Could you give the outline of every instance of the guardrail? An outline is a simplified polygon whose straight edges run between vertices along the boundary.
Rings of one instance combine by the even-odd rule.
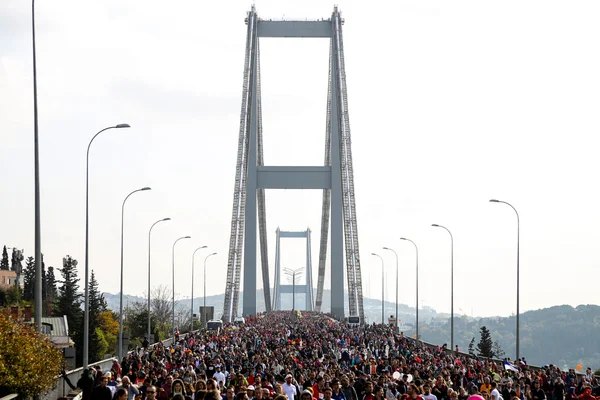
[[[491,358],[487,358],[480,356],[475,355],[477,354],[471,354],[459,351],[457,354],[461,356],[474,358],[475,357],[482,359],[486,359],[502,365],[504,360],[502,359]],[[439,346],[441,349],[441,346],[426,342],[422,340],[418,340],[410,337],[406,337],[413,341],[417,341],[424,345],[432,350],[436,350]],[[539,366],[529,365],[528,363],[527,367],[528,369],[538,371],[544,369]],[[445,349],[445,353],[449,355],[454,355],[455,352],[449,349]],[[576,370],[576,375],[582,375],[584,374]],[[519,367],[521,365],[516,365]]]
[[[43,394],[38,398],[41,400],[57,400],[66,397],[73,392],[63,376],[57,376],[54,388]],[[83,372],[83,367],[80,367],[66,372],[65,375],[74,386],[76,384]],[[88,367],[101,366],[102,371],[110,371],[113,362],[116,358],[112,357],[107,359],[91,363],[90,363]],[[162,344],[169,347],[173,342],[175,338],[171,337],[162,341]],[[148,347],[153,347],[160,343],[154,343]],[[127,352],[131,354],[135,352],[134,350]],[[11,400],[8,398],[2,398],[1,400]],[[188,333],[182,333],[181,336],[184,336]],[[197,332],[196,330],[191,333]]]

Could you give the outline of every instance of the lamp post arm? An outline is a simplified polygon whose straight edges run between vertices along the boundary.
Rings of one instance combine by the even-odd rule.
[[[94,135],[90,141],[87,148],[87,157],[89,160],[89,154],[91,145],[98,135],[107,130],[117,128],[114,126],[109,126],[111,127],[107,127],[101,130]]]

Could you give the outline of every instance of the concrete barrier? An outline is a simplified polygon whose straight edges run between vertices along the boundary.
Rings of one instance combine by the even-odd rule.
[[[40,400],[58,400],[59,398],[66,397],[73,391],[68,384],[63,376],[57,377],[55,388],[51,390],[40,396]],[[83,372],[83,368],[82,367],[69,371],[65,375],[73,385],[76,385]],[[89,364],[90,367],[100,365],[103,371],[109,370],[112,366],[113,358]]]
[[[74,392],[67,383],[63,376],[58,376],[56,380],[54,388],[45,393],[40,396],[40,400],[57,400],[64,397],[70,397]],[[83,372],[83,368],[80,367],[70,371],[67,371],[65,375],[75,387]],[[116,357],[111,358],[89,364],[89,367],[100,366],[103,372],[110,371],[113,361]],[[161,341],[164,346],[169,346],[173,343],[174,339],[173,337]],[[159,343],[156,343],[149,346],[151,348]],[[182,338],[187,333],[181,333]],[[130,351],[128,354],[134,353],[136,351]]]

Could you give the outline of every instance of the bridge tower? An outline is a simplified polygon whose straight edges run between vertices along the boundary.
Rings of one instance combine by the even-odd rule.
[[[276,233],[275,278],[273,297],[273,303],[271,307],[274,310],[281,310],[281,294],[286,293],[293,293],[294,288],[293,285],[281,285],[281,245],[280,247],[281,238],[306,238],[306,268],[305,266],[306,281],[306,285],[295,285],[295,293],[305,293],[305,309],[309,311],[313,311],[313,293],[312,270],[311,245],[311,232],[309,228],[305,231],[282,231],[278,228]]]
[[[247,30],[240,123],[231,227],[223,317],[223,321],[231,321],[238,313],[242,257],[244,268],[244,281],[243,316],[256,315],[257,259],[257,227],[259,234],[261,267],[266,309],[270,311],[273,304],[271,299],[268,260],[265,189],[314,189],[323,191],[322,215],[317,290],[315,309],[321,312],[328,242],[331,250],[331,315],[339,319],[344,318],[344,257],[348,287],[349,313],[364,322],[363,300],[353,172],[353,168],[342,32],[343,19],[336,6],[329,19],[295,21],[267,20],[259,18],[253,5],[246,18]],[[310,38],[326,38],[330,40],[329,76],[326,117],[324,166],[265,166],[263,151],[259,42],[260,37],[281,38],[299,37]],[[331,229],[331,241],[327,240]]]

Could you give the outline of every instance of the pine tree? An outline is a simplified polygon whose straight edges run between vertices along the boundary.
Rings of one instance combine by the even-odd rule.
[[[58,292],[56,284],[56,280],[54,272],[54,267],[50,266],[48,269],[46,277],[46,283],[47,289],[46,287],[48,301],[51,302],[55,301],[58,296]]]
[[[47,279],[46,275],[46,271],[43,254],[41,255],[42,261],[42,302],[45,302],[47,297],[47,284],[46,279]]]
[[[56,281],[54,273],[54,267],[50,266],[48,269],[46,276],[46,312],[47,316],[52,315],[53,304],[58,296],[58,291],[56,285]]]
[[[103,335],[100,329],[100,314],[107,310],[107,304],[102,293],[99,292],[98,283],[96,279],[94,271],[92,269],[89,285],[89,332],[90,337],[89,344],[89,353],[90,361],[94,362],[95,361],[101,360],[104,355],[102,349],[102,344],[100,339]]]
[[[13,263],[13,260],[15,260],[15,256],[16,250],[17,249],[13,248],[11,254],[10,270],[12,271],[16,271],[16,264]]]
[[[484,325],[480,329],[480,340],[477,345],[477,349],[478,355],[487,358],[491,358],[494,356],[493,349],[493,343],[490,332]]]
[[[55,315],[60,316],[66,316],[69,329],[69,333],[74,342],[77,349],[77,354],[78,366],[81,362],[82,356],[82,337],[83,313],[81,309],[81,295],[79,292],[79,281],[76,269],[77,261],[67,255],[63,259],[63,267],[60,271],[62,276],[61,286],[54,306]]]
[[[11,268],[10,267],[6,245],[4,245],[2,253],[2,257],[0,263],[0,270],[8,270]]]
[[[107,304],[103,294],[99,292],[98,285],[95,275],[94,271],[92,269],[89,287],[90,315],[90,320],[94,320],[95,324],[97,322],[97,318],[100,313],[107,310]]]
[[[23,299],[25,301],[34,301],[34,296],[35,274],[35,259],[31,256],[27,258],[26,263],[24,270],[24,274]]]
[[[474,350],[475,344],[475,337],[473,337],[470,342],[468,346],[468,351],[469,355],[473,355],[475,354]]]

